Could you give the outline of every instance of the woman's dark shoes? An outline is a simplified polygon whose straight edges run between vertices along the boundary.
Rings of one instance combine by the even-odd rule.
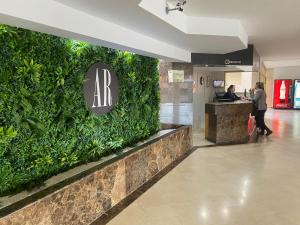
[[[257,135],[264,135],[264,130],[263,132],[261,131],[257,131]]]
[[[270,130],[268,132],[267,130],[266,136],[268,136],[272,134],[274,132]]]

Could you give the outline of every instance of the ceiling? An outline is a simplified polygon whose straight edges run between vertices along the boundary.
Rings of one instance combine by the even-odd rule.
[[[56,1],[89,14],[106,20],[151,37],[168,43],[174,46],[193,52],[218,53],[226,53],[244,48],[245,46],[237,37],[217,35],[206,35],[188,34],[183,32],[171,25],[165,22],[160,18],[148,12],[139,6],[140,0],[128,0],[124,1],[116,0],[72,0],[54,0]],[[162,8],[165,15],[165,3],[164,0]],[[177,14],[183,14],[179,12],[172,12],[172,15]],[[154,2],[163,1],[161,0],[151,0]]]
[[[189,0],[183,9],[186,16],[198,17],[219,18],[234,19],[239,20],[245,29],[249,37],[249,43],[254,44],[258,52],[263,60],[274,61],[291,60],[300,59],[300,27],[298,23],[300,20],[300,0],[294,0],[277,1],[271,0],[253,0],[249,1],[233,0],[219,1],[221,0]],[[229,43],[233,40],[228,40],[224,37],[224,43],[220,43],[217,37],[207,36],[188,35],[183,33],[156,17],[142,10],[138,6],[140,0],[128,0],[124,1],[112,0],[108,1],[90,0],[56,0],[62,3],[81,10],[93,15],[101,17],[145,34],[168,42],[176,46],[195,52],[220,53],[227,51],[235,45]],[[175,0],[168,0],[172,4]]]
[[[243,0],[187,0],[183,13],[176,11],[165,14],[165,0],[45,0],[30,0],[24,1],[16,0],[4,1],[0,8],[0,22],[25,28],[70,38],[87,41],[109,47],[117,48],[151,56],[186,62],[190,62],[190,52],[211,53],[226,53],[246,48],[247,43],[254,44],[263,61],[272,66],[285,65],[300,65],[300,27],[298,23],[300,19],[300,0],[285,0],[284,2],[272,0],[253,0],[249,1]],[[172,4],[175,0],[167,0]]]
[[[222,18],[239,19],[249,35],[249,42],[255,45],[262,58],[266,60],[289,60],[300,59],[300,27],[298,21],[300,21],[300,15],[299,11],[300,7],[300,0],[294,0],[277,1],[273,0],[253,0],[249,1],[233,0],[219,1],[221,0],[189,0],[183,12],[187,15],[192,16],[217,17]]]

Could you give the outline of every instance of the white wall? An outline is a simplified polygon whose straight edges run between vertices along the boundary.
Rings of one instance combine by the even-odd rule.
[[[225,87],[226,89],[231,85],[235,85],[236,87],[236,92],[239,93],[244,93],[245,88],[248,92],[249,89],[254,87],[257,81],[258,83],[259,79],[259,73],[255,72],[226,72],[225,79],[225,83],[226,83]]]
[[[300,66],[294,66],[292,67],[280,67],[272,69],[268,69],[267,72],[266,90],[267,94],[267,103],[269,107],[272,107],[273,105],[274,84],[274,80],[279,79],[292,79],[292,80],[296,79],[300,79]]]
[[[225,74],[224,72],[220,72],[204,71],[204,69],[200,67],[194,67],[193,70],[194,83],[193,96],[193,128],[194,132],[198,133],[199,132],[203,132],[205,128],[205,103],[211,102],[215,96],[215,92],[224,92],[226,88],[213,88],[212,84],[214,79],[215,80],[224,80],[225,78]],[[204,79],[206,82],[208,77],[208,83],[204,82],[204,84],[200,86],[200,79],[201,75]]]
[[[257,82],[264,82],[264,81],[263,77],[260,81],[260,74],[257,72],[253,72],[252,75],[252,83],[251,88],[254,88]]]

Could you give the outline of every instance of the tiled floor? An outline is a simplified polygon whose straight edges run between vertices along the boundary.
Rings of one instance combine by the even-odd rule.
[[[204,225],[208,224],[215,225],[223,224],[238,225],[300,225],[300,119],[300,111],[270,111],[267,115],[268,123],[274,131],[273,137],[261,137],[259,143],[254,144],[204,148],[198,149],[133,203],[112,220],[108,225]]]

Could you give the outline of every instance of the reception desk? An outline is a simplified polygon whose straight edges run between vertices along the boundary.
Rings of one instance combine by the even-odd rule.
[[[219,102],[207,103],[205,106],[205,138],[208,140],[217,144],[232,144],[245,143],[249,142],[249,135],[248,128],[249,114],[252,112],[253,106],[252,102],[246,101],[236,101],[234,102]]]

